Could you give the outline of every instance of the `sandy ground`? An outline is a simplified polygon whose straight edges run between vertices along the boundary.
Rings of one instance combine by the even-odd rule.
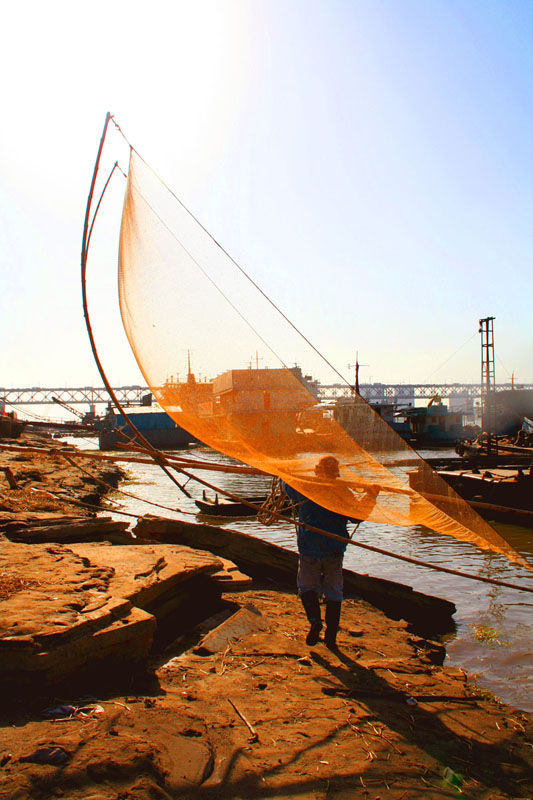
[[[146,672],[138,676],[126,675],[114,686],[90,683],[46,697],[4,697],[0,711],[0,798],[19,800],[62,797],[71,800],[148,800],[160,798],[368,798],[374,800],[459,797],[480,799],[529,798],[533,796],[533,749],[530,716],[503,705],[471,684],[463,671],[439,665],[436,649],[361,600],[349,599],[344,602],[338,653],[329,652],[322,642],[311,649],[305,645],[306,622],[297,596],[270,585],[254,585],[251,590],[227,596],[222,613],[177,637],[169,630],[163,648],[153,653]],[[28,456],[19,461],[2,451],[0,466],[10,466],[20,488],[11,490],[0,472],[0,506],[3,517],[42,512],[80,514],[81,508],[68,502],[100,493],[98,484],[55,457]],[[212,655],[194,651],[201,637],[235,609],[250,604],[262,615],[263,629],[233,638]],[[44,492],[57,493],[58,486],[69,492],[69,499],[55,500]]]

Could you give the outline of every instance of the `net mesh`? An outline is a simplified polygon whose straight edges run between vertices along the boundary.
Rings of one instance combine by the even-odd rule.
[[[124,327],[137,362],[154,396],[175,422],[211,448],[282,479],[325,508],[354,518],[402,526],[420,525],[524,562],[511,546],[465,503],[364,399],[356,395],[335,404],[325,405],[319,401],[316,378],[324,385],[339,384],[339,375],[286,319],[132,149],[122,220],[119,256],[119,298]]]

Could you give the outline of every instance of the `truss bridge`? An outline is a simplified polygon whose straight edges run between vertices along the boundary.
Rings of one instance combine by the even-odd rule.
[[[481,396],[481,384],[464,383],[442,384],[394,384],[375,383],[359,385],[359,394],[370,403],[406,406],[417,400],[438,397],[443,399],[452,398],[461,398],[473,400]],[[82,387],[74,388],[56,387],[4,388],[0,387],[0,402],[10,406],[54,404],[53,397],[71,405],[87,405],[108,404],[111,400],[105,387]],[[326,385],[315,382],[314,387],[319,400],[324,403],[329,403],[344,399],[349,399],[354,394],[354,386],[345,384]],[[114,392],[122,405],[141,405],[147,402],[147,395],[151,395],[151,390],[145,386],[133,385],[114,388]],[[495,385],[495,391],[524,389],[533,390],[533,384],[514,384],[509,383]]]

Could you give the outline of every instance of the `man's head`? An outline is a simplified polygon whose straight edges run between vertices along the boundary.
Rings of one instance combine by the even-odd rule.
[[[323,456],[318,462],[315,467],[315,473],[318,477],[335,478],[339,477],[340,474],[339,469],[339,462],[334,456]]]

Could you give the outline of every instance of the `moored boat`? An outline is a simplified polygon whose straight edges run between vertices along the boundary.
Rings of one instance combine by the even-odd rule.
[[[533,469],[518,468],[494,468],[490,470],[438,470],[439,475],[484,518],[533,528]]]
[[[242,517],[253,517],[260,514],[260,509],[267,500],[267,495],[257,496],[250,496],[242,497],[240,502],[226,499],[220,500],[217,493],[213,499],[206,497],[205,490],[201,500],[194,500],[200,514],[213,517],[229,517],[233,518]],[[283,513],[291,508],[291,502],[287,500],[279,510],[279,513]]]
[[[127,409],[126,413],[135,426],[149,443],[156,448],[165,449],[181,448],[197,441],[194,437],[178,425],[174,421],[167,413],[156,408],[147,407],[140,409]],[[139,444],[128,421],[120,415],[115,413],[109,408],[99,433],[99,450],[111,450],[120,449],[132,443]]]
[[[0,438],[5,438],[14,439],[19,437],[27,424],[27,421],[18,419],[15,412],[7,412],[3,409],[0,413]]]
[[[217,493],[214,499],[207,498],[205,492],[201,500],[195,500],[195,503],[200,513],[207,516],[220,517],[250,517],[255,516],[259,513],[258,508],[253,508],[248,504],[252,504],[260,508],[266,500],[266,496],[247,497],[243,497],[241,502],[229,500],[220,500]]]
[[[436,477],[442,479],[483,518],[490,521],[500,521],[533,529],[533,467],[527,466],[515,465],[511,467],[494,466],[489,469],[476,467],[462,469],[436,469]],[[409,475],[410,486],[417,491],[422,489],[418,471]],[[431,501],[434,497],[439,503],[444,499],[432,494],[430,486],[425,489]]]
[[[436,396],[429,402],[427,407],[413,407],[400,409],[397,413],[397,420],[405,420],[410,433],[410,440],[415,448],[425,446],[437,447],[442,446],[448,447],[465,436],[465,428],[463,422],[463,416],[462,412],[452,411],[443,404],[441,398]]]

